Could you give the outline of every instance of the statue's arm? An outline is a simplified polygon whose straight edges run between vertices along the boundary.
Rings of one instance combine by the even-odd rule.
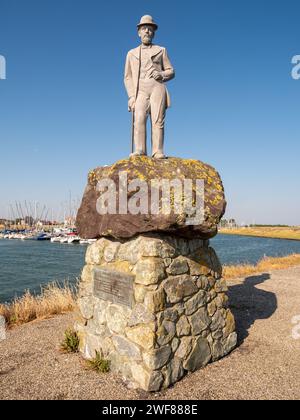
[[[164,47],[163,52],[163,69],[162,73],[163,77],[163,81],[168,81],[174,78],[175,76],[175,71],[172,65],[168,56],[167,50]]]
[[[135,97],[135,94],[133,80],[131,68],[130,59],[130,53],[128,53],[126,59],[124,75],[124,82],[127,92],[129,98],[134,97]]]

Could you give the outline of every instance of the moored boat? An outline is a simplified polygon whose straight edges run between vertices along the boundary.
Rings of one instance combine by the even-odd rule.
[[[80,238],[77,236],[70,236],[68,239],[68,243],[71,244],[79,243],[80,242]]]

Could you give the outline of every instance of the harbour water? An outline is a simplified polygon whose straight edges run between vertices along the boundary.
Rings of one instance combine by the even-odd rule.
[[[33,241],[23,241],[0,239],[0,302],[8,301],[17,296],[21,296],[26,289],[36,292],[40,292],[40,287],[52,281],[62,282],[67,280],[71,283],[75,283],[83,266],[86,249],[86,245],[72,245],[56,243]],[[223,235],[220,234],[210,242],[218,254],[222,264],[256,263],[265,256],[282,256],[300,252],[300,241],[285,240]]]

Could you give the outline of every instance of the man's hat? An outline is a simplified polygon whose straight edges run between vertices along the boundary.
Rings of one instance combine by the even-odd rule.
[[[148,15],[144,15],[141,19],[139,24],[137,25],[138,29],[143,25],[149,25],[153,26],[154,30],[156,30],[158,29],[158,25],[154,22],[152,16]]]

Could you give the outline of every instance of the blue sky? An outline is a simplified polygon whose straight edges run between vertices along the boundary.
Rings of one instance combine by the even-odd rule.
[[[189,0],[139,1],[59,0],[0,0],[0,55],[5,56],[7,63],[7,80],[0,80],[0,216],[7,216],[7,205],[16,201],[38,201],[58,210],[63,202],[68,200],[70,190],[73,198],[81,198],[89,170],[99,165],[109,164],[128,155],[130,142],[130,115],[127,111],[127,98],[123,83],[123,73],[125,57],[128,50],[138,45],[136,25],[142,15],[151,13],[160,26],[154,42],[166,47],[176,71],[176,78],[168,84],[173,106],[167,113],[166,142],[166,153],[171,156],[199,159],[216,167],[223,179],[228,202],[227,216],[236,218],[241,222],[300,224],[299,164],[300,146],[299,138],[300,126],[299,112],[300,82],[291,78],[292,56],[300,54],[299,31],[300,2],[296,0],[209,1]]]

